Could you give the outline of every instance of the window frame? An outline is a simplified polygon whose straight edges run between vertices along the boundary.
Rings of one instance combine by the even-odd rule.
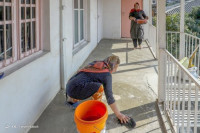
[[[37,17],[40,17],[40,0],[35,0],[36,4],[33,5],[32,2],[32,0],[30,0],[30,4],[26,4],[26,0],[25,0],[25,4],[21,4],[21,0],[19,0],[18,13],[19,17],[18,15],[18,20],[19,24],[18,25],[19,27],[18,32],[18,36],[19,40],[18,43],[19,47],[18,52],[19,59],[22,59],[33,54],[34,53],[39,51],[40,49],[39,43],[41,46],[40,37],[37,35],[41,35],[40,34],[39,28],[38,30],[40,24],[39,20],[41,20]],[[27,23],[30,22],[31,24],[31,49],[29,50],[27,50],[27,39],[26,34],[27,36],[26,28],[27,30]],[[21,24],[24,23],[25,25],[25,52],[22,52],[21,41]],[[35,43],[36,43],[35,45],[36,47],[32,49],[33,45],[33,41],[32,37],[33,39],[32,32],[32,22],[34,21],[35,23]],[[24,7],[25,8],[24,13],[25,11],[25,18],[23,21],[21,18],[21,7]],[[30,9],[30,19],[27,20],[26,18],[27,16],[26,11],[27,7],[30,7],[31,11]],[[35,7],[35,16],[37,16],[33,19],[32,16],[32,7]]]
[[[15,0],[11,0],[10,4],[9,2],[5,2],[5,0],[2,1],[4,2],[0,2],[0,6],[3,6],[3,21],[0,21],[0,25],[3,25],[4,27],[3,33],[4,35],[4,60],[0,61],[0,68],[2,68],[9,65],[17,60],[17,55],[15,51],[17,48],[15,44],[14,46],[14,42],[16,39],[14,35],[15,33],[15,28],[13,27],[17,26],[15,24],[15,17],[14,13],[16,1]],[[7,59],[6,55],[7,51],[6,36],[7,38],[6,31],[6,26],[7,24],[11,24],[12,26],[12,57],[8,59]],[[11,6],[11,20],[8,20],[11,22],[7,22],[6,17],[6,9],[5,7],[7,6]]]
[[[87,0],[83,0],[83,9],[80,8],[80,0],[78,0],[78,8],[76,9],[74,7],[75,0],[73,0],[73,20],[72,18],[73,22],[73,49],[75,49],[80,46],[81,46],[86,43],[87,43],[87,10],[88,12],[87,6],[88,2]],[[79,42],[75,43],[75,27],[74,29],[75,25],[74,19],[75,17],[75,10],[79,10],[78,11],[78,41]],[[81,35],[80,28],[80,18],[81,18],[80,14],[81,10],[85,11],[83,13],[83,38],[84,39],[80,40],[80,33]]]
[[[0,61],[0,70],[5,68],[10,65],[25,58],[26,57],[28,57],[35,53],[39,52],[42,48],[41,39],[41,1],[39,0],[35,0],[35,4],[32,4],[32,0],[30,0],[30,4],[26,4],[26,0],[24,0],[25,2],[25,4],[21,4],[21,0],[11,0],[11,2],[4,2],[7,0],[3,0],[3,2],[0,2],[0,6],[4,6],[3,11],[4,18],[3,16],[3,21],[0,21],[0,25],[3,24],[4,26],[4,52],[5,53],[6,49],[5,45],[7,45],[6,42],[6,31],[5,33],[6,26],[7,22],[6,17],[5,7],[11,5],[11,21],[10,19],[12,26],[12,57],[8,59],[5,58],[6,56],[6,54],[4,54],[4,58],[4,60]],[[31,49],[25,52],[21,52],[21,23],[25,23],[29,22],[30,21],[31,23],[31,45]],[[25,5],[25,19],[27,15],[26,9],[26,5],[31,5],[27,7],[30,7],[30,20],[27,21],[25,20],[27,19],[21,20],[21,5]],[[34,20],[35,24],[35,48],[33,48],[33,39],[32,28],[32,23]],[[32,16],[32,7],[35,7],[35,18],[33,19]],[[26,23],[25,25],[25,35],[27,34],[26,31]],[[27,46],[27,40],[25,43],[25,46]]]

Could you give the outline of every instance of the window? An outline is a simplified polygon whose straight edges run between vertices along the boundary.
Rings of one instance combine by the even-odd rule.
[[[2,68],[8,65],[24,58],[40,50],[39,21],[39,0],[0,0],[0,68]]]
[[[20,58],[24,58],[24,57],[29,55],[39,50],[38,36],[37,38],[36,35],[40,34],[37,32],[38,30],[36,27],[39,23],[37,18],[36,17],[38,16],[38,12],[37,1],[39,0],[21,0],[20,5],[20,10],[22,11],[19,11],[21,15],[20,14],[19,22],[20,31],[19,29],[20,40]]]
[[[13,61],[17,59],[12,57],[14,57],[14,47],[13,43],[14,45],[13,40],[14,24],[12,23],[13,21],[13,17],[12,10],[13,4],[12,0],[0,0],[0,69],[3,65],[7,65],[9,64]]]
[[[87,9],[86,11],[87,7],[87,0],[74,0],[74,48],[83,43],[88,39],[85,38],[87,38],[86,34],[87,30]]]

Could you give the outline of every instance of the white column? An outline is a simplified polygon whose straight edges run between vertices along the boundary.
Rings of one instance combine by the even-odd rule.
[[[152,4],[149,4],[149,0],[145,0],[145,2],[143,2],[143,9],[146,15],[149,16],[150,16],[150,12],[149,11],[151,7]],[[144,40],[148,39],[149,35],[148,33],[149,29],[149,24],[145,24],[144,26],[143,24],[144,30]],[[151,21],[150,18],[149,21]],[[152,0],[150,0],[150,1],[151,1]]]
[[[149,0],[149,23],[152,24],[152,0]]]
[[[157,46],[159,52],[158,59],[158,71],[159,69],[158,78],[158,98],[159,102],[163,102],[165,99],[165,81],[166,71],[165,73],[166,67],[166,60],[164,52],[163,53],[162,49],[166,49],[166,16],[165,12],[166,8],[166,0],[157,0],[157,14],[158,12],[157,21]]]
[[[184,32],[185,26],[185,0],[181,0],[180,16],[180,50],[179,48],[180,54],[180,59],[182,59],[185,55],[185,36]]]

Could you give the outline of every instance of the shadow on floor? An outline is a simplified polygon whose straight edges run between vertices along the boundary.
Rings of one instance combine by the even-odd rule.
[[[43,113],[40,118],[40,119],[34,124],[39,126],[39,128],[37,129],[33,129],[28,133],[77,133],[76,130],[76,126],[74,120],[74,110],[71,109],[65,106],[63,102],[65,98],[64,93],[63,91],[60,91],[53,101]],[[128,128],[124,131],[119,133],[133,132],[132,131],[137,130],[137,128],[144,128],[145,126],[155,122],[157,122],[157,120],[152,120],[153,117],[157,117],[157,114],[155,108],[155,101],[151,103],[145,104],[137,107],[122,111],[122,113],[132,117],[136,121],[137,125],[133,130],[128,129]],[[122,127],[118,122],[116,117],[113,113],[108,117],[106,129],[109,130]]]
[[[118,123],[115,114],[110,114],[107,123],[107,130],[113,130],[107,133],[124,133],[128,132],[132,133],[142,133],[153,132],[157,133],[159,131],[155,131],[159,126],[157,119],[157,114],[155,108],[155,95],[151,94],[151,90],[147,87],[146,82],[144,75],[148,73],[146,76],[152,78],[151,74],[154,74],[157,69],[157,61],[153,57],[150,52],[147,48],[140,50],[132,50],[133,46],[132,41],[126,40],[113,40],[105,39],[100,42],[96,49],[92,52],[88,58],[81,67],[83,67],[89,63],[95,60],[102,60],[111,55],[115,54],[119,56],[122,62],[121,67],[117,74],[113,74],[113,85],[115,94],[122,98],[124,100],[119,100],[119,106],[123,113],[128,115],[134,118],[137,123],[137,127],[133,131],[129,131],[129,129],[123,129],[125,128]],[[77,133],[76,126],[74,120],[74,110],[70,109],[64,105],[65,98],[65,94],[64,90],[61,90],[50,104],[45,110],[35,124],[35,126],[39,125],[39,129],[31,129],[29,133]],[[124,72],[128,72],[128,75],[125,74]],[[144,70],[142,71],[136,71],[134,70]],[[131,104],[131,107],[128,105],[125,104]],[[147,130],[146,127],[150,127]],[[146,45],[145,43],[142,45]]]
[[[123,70],[115,72],[116,73],[122,73],[126,72],[139,70],[143,69],[152,68],[150,67],[154,68],[158,66],[156,65],[152,65],[154,66],[149,66],[136,68],[133,69]]]
[[[120,66],[133,65],[145,63],[154,62],[156,60],[154,59],[149,59],[151,60],[146,60],[134,62],[122,64],[120,64]]]
[[[155,108],[155,104],[157,103],[153,102],[151,103],[150,103],[143,105],[137,107],[122,111],[122,113],[127,115],[133,118],[136,122],[137,124],[140,121],[145,121],[145,120],[150,118],[153,117],[157,116],[157,115]],[[117,119],[115,115],[116,114],[113,114],[109,115],[107,122],[107,129],[109,130],[114,128],[121,127],[121,124],[119,124]],[[145,125],[149,125],[147,124],[152,123],[152,121],[150,122],[148,122],[142,125],[137,125],[136,128],[139,128]]]

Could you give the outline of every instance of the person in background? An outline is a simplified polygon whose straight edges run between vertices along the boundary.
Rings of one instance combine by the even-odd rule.
[[[108,57],[104,60],[102,61],[94,61],[88,65],[84,68],[79,70],[78,73],[69,80],[66,86],[66,98],[67,96],[66,103],[67,105],[73,108],[75,108],[79,105],[79,101],[82,100],[86,99],[90,97],[94,100],[101,100],[102,98],[103,93],[104,91],[107,101],[108,105],[109,105],[116,116],[121,123],[127,123],[130,121],[130,117],[127,116],[121,113],[118,108],[114,99],[112,89],[112,73],[116,72],[118,67],[120,63],[120,60],[118,56],[113,55]],[[136,125],[132,118],[131,119],[132,121],[132,125]]]
[[[144,31],[142,25],[142,24],[137,23],[137,20],[142,20],[140,19],[144,20],[144,19],[148,20],[148,15],[147,17],[144,11],[140,9],[140,7],[139,3],[135,3],[134,6],[133,10],[132,8],[129,15],[129,19],[131,20],[131,27],[130,31],[131,37],[133,41],[134,46],[134,50],[136,48],[141,48],[139,49],[143,48],[141,47],[143,36],[144,38]]]

